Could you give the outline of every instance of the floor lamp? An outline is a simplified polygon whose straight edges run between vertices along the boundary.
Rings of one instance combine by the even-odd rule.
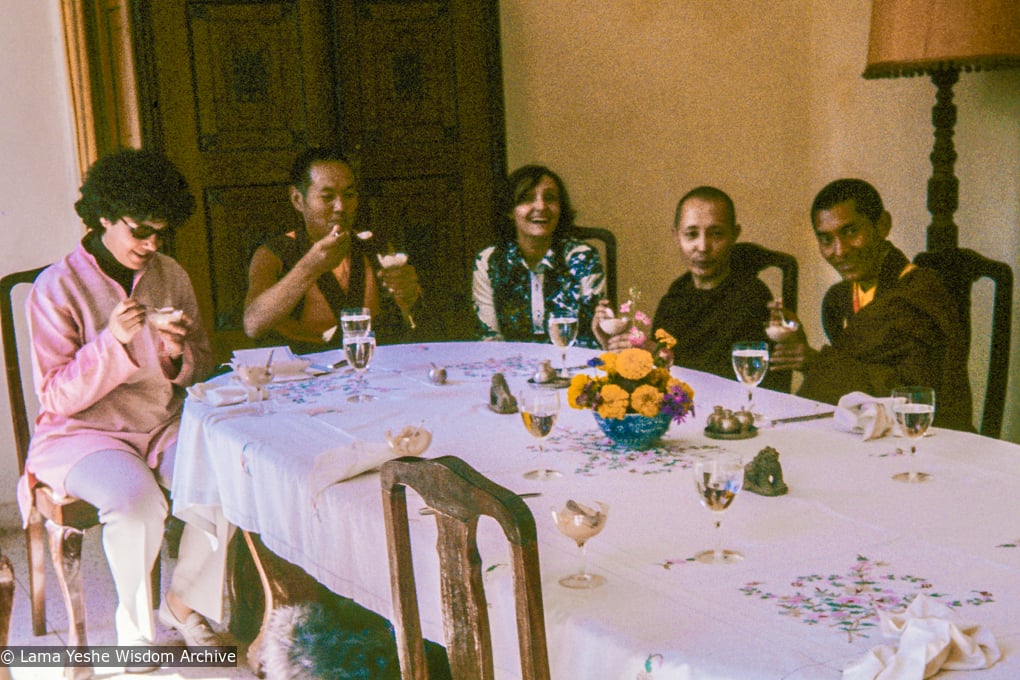
[[[953,141],[956,113],[952,90],[961,70],[965,71],[1020,67],[1020,0],[873,0],[867,65],[863,77],[872,78],[929,75],[937,88],[932,114],[934,129],[934,147],[930,157],[933,173],[928,182],[927,206],[933,219],[927,230],[927,247],[929,251],[956,247],[958,243],[958,228],[952,219],[958,205],[958,180],[954,173],[956,154]]]

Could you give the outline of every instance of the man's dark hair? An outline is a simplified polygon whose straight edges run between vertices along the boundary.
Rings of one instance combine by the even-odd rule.
[[[338,147],[312,147],[301,152],[295,159],[292,165],[290,175],[290,184],[305,195],[311,183],[310,169],[313,164],[321,162],[342,162],[353,170],[353,165]]]
[[[704,185],[695,188],[689,191],[678,201],[675,212],[673,227],[678,228],[682,207],[689,199],[698,199],[706,201],[719,202],[723,203],[727,208],[729,212],[731,220],[731,226],[736,225],[736,215],[734,202],[727,193],[715,187]]]
[[[842,178],[829,183],[816,196],[811,207],[810,216],[813,224],[816,213],[820,211],[828,210],[839,204],[853,200],[857,212],[869,219],[873,224],[877,224],[884,210],[883,202],[877,190],[870,184],[864,180],[852,178]]]
[[[556,185],[559,192],[560,214],[558,225],[553,234],[553,240],[563,239],[573,228],[575,215],[565,184],[557,174],[544,165],[524,165],[512,172],[507,178],[506,189],[498,207],[497,234],[497,242],[508,242],[516,239],[516,229],[513,217],[514,208],[522,202],[526,194],[534,188],[544,176],[550,177]]]
[[[115,222],[126,216],[138,221],[150,220],[166,221],[168,229],[174,229],[188,219],[195,210],[195,200],[183,175],[169,159],[159,152],[141,149],[120,149],[97,160],[88,171],[80,189],[81,197],[75,204],[75,209],[89,230],[103,231],[100,217]]]

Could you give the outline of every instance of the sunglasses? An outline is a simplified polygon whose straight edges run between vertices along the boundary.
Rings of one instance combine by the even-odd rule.
[[[173,233],[171,227],[167,226],[159,228],[158,229],[148,224],[136,224],[129,218],[125,216],[121,219],[128,227],[133,238],[140,241],[148,239],[155,235],[159,240],[166,241],[173,237]]]

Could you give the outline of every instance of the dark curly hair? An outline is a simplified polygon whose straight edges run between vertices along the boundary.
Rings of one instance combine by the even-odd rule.
[[[195,209],[195,199],[183,175],[165,155],[155,151],[138,149],[121,149],[102,157],[91,166],[80,189],[81,197],[75,204],[75,209],[89,230],[102,231],[101,217],[114,222],[126,216],[138,221],[151,220],[166,221],[168,230],[176,228],[189,218]]]
[[[523,201],[526,195],[530,191],[546,176],[552,179],[559,191],[560,215],[557,227],[553,234],[554,242],[565,238],[573,228],[575,215],[565,184],[560,177],[546,166],[538,165],[525,165],[512,172],[506,180],[506,188],[500,200],[496,230],[497,242],[507,243],[516,239],[516,227],[513,216],[514,208]]]

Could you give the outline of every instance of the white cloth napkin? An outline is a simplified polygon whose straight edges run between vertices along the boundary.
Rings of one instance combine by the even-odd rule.
[[[846,667],[843,672],[843,680],[903,680],[928,678],[943,670],[971,670],[988,668],[999,660],[1000,652],[992,633],[978,624],[960,622],[952,609],[923,594],[916,597],[904,612],[896,613],[879,612],[882,635],[888,638],[899,638],[899,646],[880,645]]]
[[[348,444],[324,451],[318,455],[308,476],[308,482],[314,499],[330,486],[378,467],[385,462],[400,455],[384,443],[369,442],[356,440]]]
[[[267,399],[269,395],[265,388],[248,387],[240,383],[232,382],[219,384],[211,382],[194,384],[188,387],[187,391],[190,397],[213,406],[220,406],[236,404],[249,401],[259,401]]]
[[[308,482],[314,499],[324,490],[332,485],[376,468],[392,458],[410,455],[421,455],[431,442],[431,432],[420,427],[408,426],[395,435],[388,431],[386,433],[387,443],[369,442],[352,438],[349,443],[324,451],[318,455],[308,476]]]
[[[852,392],[841,397],[837,405],[834,418],[837,427],[843,430],[863,434],[864,440],[876,439],[884,436],[892,431],[895,423],[892,397],[878,398],[862,392]]]

